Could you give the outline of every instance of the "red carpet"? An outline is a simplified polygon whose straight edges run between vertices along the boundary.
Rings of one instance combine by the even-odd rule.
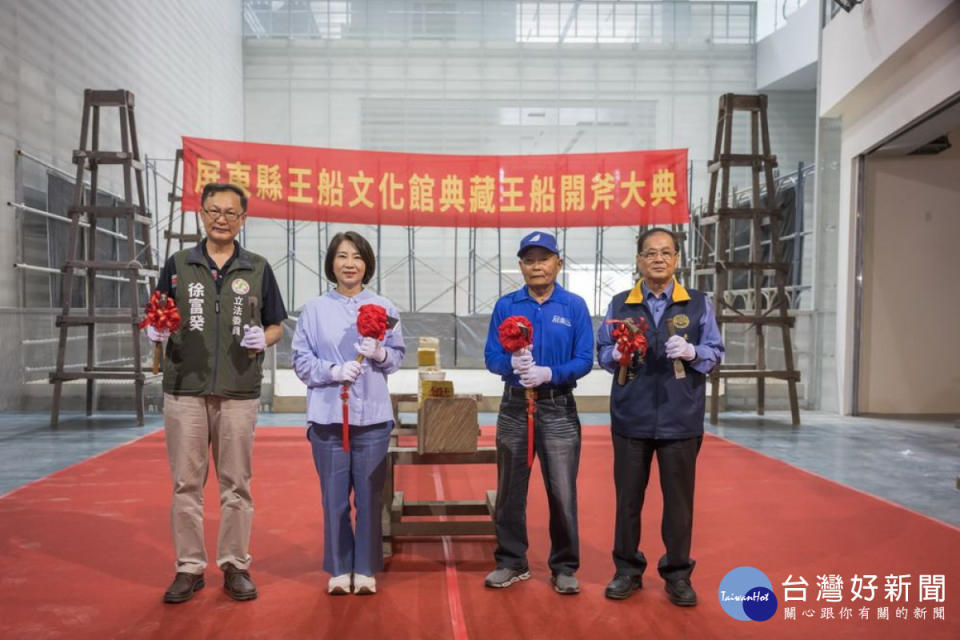
[[[303,428],[261,428],[256,435],[252,574],[262,594],[254,603],[234,603],[222,592],[219,570],[207,568],[207,587],[186,605],[163,605],[160,596],[174,573],[168,521],[169,475],[160,432],[55,474],[0,499],[0,638],[192,638],[196,637],[329,638],[539,638],[650,637],[654,638],[889,637],[960,638],[960,608],[954,595],[960,579],[960,530],[814,476],[721,439],[708,436],[700,456],[693,552],[699,563],[693,580],[701,605],[683,610],[669,604],[655,571],[648,570],[644,589],[625,602],[607,601],[601,591],[613,573],[610,555],[613,516],[612,451],[607,428],[585,428],[579,487],[583,593],[574,597],[557,596],[549,585],[546,503],[537,467],[531,487],[529,514],[532,580],[502,591],[483,588],[483,575],[492,568],[492,538],[410,539],[402,541],[378,583],[380,593],[372,597],[329,597],[324,592],[327,576],[321,571],[322,525],[318,485]],[[734,621],[721,610],[716,593],[725,573],[743,565],[759,568],[772,580],[780,608],[771,620],[763,623]],[[432,499],[440,486],[445,498],[477,499],[495,485],[494,467],[472,466],[469,471],[450,467],[400,467],[397,485],[409,498]],[[660,491],[654,474],[643,517],[645,554],[655,562],[663,550],[659,537]],[[846,585],[853,574],[877,574],[880,587],[867,621],[859,620],[859,603],[850,603]],[[919,602],[919,574],[942,574],[946,576],[945,603]],[[844,578],[844,603],[817,602],[817,575],[838,574]],[[883,601],[883,575],[911,574],[908,603]],[[807,603],[784,603],[782,583],[790,573],[809,582]],[[217,527],[215,478],[207,486],[208,551],[214,553]],[[784,620],[783,604],[797,606],[797,621]],[[890,621],[875,620],[877,606],[889,606]],[[833,606],[835,620],[820,620],[821,609]],[[896,619],[896,606],[908,606],[909,620]],[[853,620],[840,619],[840,606],[853,608]],[[934,607],[943,607],[945,620],[933,620]],[[925,609],[926,620],[915,620],[916,609]]]

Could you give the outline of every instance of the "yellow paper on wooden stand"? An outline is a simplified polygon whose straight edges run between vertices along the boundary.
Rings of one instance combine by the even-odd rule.
[[[452,398],[454,394],[453,382],[446,380],[425,380],[420,381],[420,400],[418,406],[422,406],[424,399],[429,397],[438,398]]]

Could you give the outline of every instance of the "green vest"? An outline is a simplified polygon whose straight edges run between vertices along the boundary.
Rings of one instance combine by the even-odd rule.
[[[233,399],[260,398],[263,352],[251,359],[247,349],[240,346],[243,324],[251,324],[250,295],[258,297],[258,312],[255,324],[260,324],[259,310],[262,304],[262,283],[266,262],[264,258],[241,248],[223,277],[220,295],[201,246],[175,253],[176,275],[173,292],[181,317],[181,328],[170,336],[166,348],[163,383],[164,393],[189,396],[215,395]]]

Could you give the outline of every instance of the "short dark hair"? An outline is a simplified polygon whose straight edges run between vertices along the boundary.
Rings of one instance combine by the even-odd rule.
[[[672,240],[676,252],[680,251],[679,241],[678,240],[677,235],[670,230],[662,227],[653,227],[646,230],[638,236],[637,251],[638,254],[642,253],[645,240],[652,235],[659,233],[667,234]]]
[[[243,188],[235,184],[229,183],[220,183],[212,182],[206,184],[203,188],[200,201],[202,205],[208,197],[214,194],[227,191],[235,193],[240,199],[242,208],[245,213],[247,209],[248,199],[246,193]]]
[[[338,233],[333,237],[327,249],[327,253],[324,262],[324,270],[326,278],[333,283],[337,282],[333,269],[334,258],[341,243],[346,240],[355,245],[365,266],[365,271],[362,281],[364,285],[368,284],[375,272],[376,266],[376,260],[374,252],[368,241],[360,234],[352,230]]]

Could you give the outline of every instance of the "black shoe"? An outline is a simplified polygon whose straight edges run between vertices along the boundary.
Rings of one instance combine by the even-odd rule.
[[[631,576],[620,574],[616,574],[605,589],[604,595],[608,598],[612,599],[621,600],[628,598],[635,591],[642,588],[642,576],[638,575]]]
[[[689,579],[674,580],[666,581],[665,585],[665,589],[671,602],[678,606],[695,606],[697,603],[697,597],[696,593],[692,588]]]
[[[163,601],[167,603],[182,603],[192,598],[195,592],[205,586],[203,574],[194,574],[182,572],[178,572],[174,580],[164,594]]]
[[[239,569],[228,563],[223,566],[224,574],[224,588],[232,599],[239,601],[244,601],[256,599],[258,595],[257,589],[251,580],[248,571]]]

